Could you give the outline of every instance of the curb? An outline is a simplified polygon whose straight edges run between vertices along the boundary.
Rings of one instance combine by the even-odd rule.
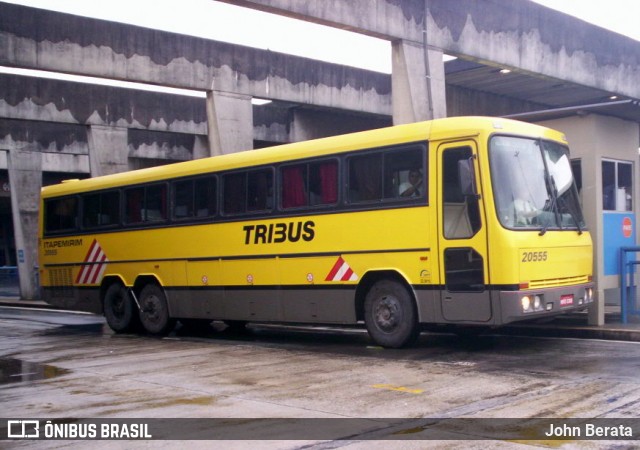
[[[521,325],[513,325],[504,327],[497,330],[497,334],[538,337],[542,336],[549,337],[554,337],[584,339],[609,340],[640,342],[640,329],[607,328],[606,325],[602,327],[590,326],[569,326],[565,325],[553,326],[546,324],[543,326],[538,326],[527,324]]]

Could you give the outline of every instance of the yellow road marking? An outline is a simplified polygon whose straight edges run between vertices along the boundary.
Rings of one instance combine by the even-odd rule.
[[[389,390],[409,393],[414,394],[420,394],[424,392],[424,390],[420,389],[411,389],[406,387],[390,385],[391,384],[376,384],[371,386],[374,388]]]

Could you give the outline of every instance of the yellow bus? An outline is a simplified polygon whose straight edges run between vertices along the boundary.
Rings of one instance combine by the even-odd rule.
[[[365,324],[372,340],[383,347],[400,347],[412,344],[423,329],[453,325],[463,332],[585,309],[593,301],[592,243],[583,218],[564,135],[548,128],[500,118],[457,117],[404,125],[214,157],[43,187],[39,246],[42,293],[48,304],[103,314],[114,332],[132,331],[141,325],[149,334],[167,334],[179,319],[183,323],[222,321],[232,326],[255,322],[314,324]]]

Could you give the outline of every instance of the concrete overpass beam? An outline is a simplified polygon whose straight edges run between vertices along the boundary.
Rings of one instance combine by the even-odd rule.
[[[211,156],[219,155],[253,149],[253,112],[250,96],[212,90],[207,92],[207,113],[209,146]]]
[[[38,239],[38,217],[40,194],[42,183],[42,156],[41,152],[17,151],[12,151],[7,154],[13,222],[17,255],[20,291],[21,298],[29,300],[37,298],[39,293],[36,275],[37,271],[38,251],[37,245]]]
[[[441,50],[426,48],[420,44],[404,40],[397,40],[392,43],[392,88],[393,124],[401,124],[446,117],[446,97],[443,54]]]
[[[290,124],[290,142],[296,142],[374,129],[391,125],[388,119],[375,116],[367,117],[357,117],[344,112],[333,110],[305,110],[300,108],[292,109],[292,120]]]
[[[91,175],[93,177],[123,172],[129,170],[128,157],[128,148],[127,129],[96,125],[91,125],[88,130],[89,159]]]

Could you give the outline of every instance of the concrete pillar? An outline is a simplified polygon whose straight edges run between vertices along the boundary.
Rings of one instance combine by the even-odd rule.
[[[212,156],[253,149],[253,111],[250,96],[229,93],[212,90],[207,92],[207,107],[208,135],[210,152]]]
[[[429,48],[417,43],[404,40],[397,40],[392,43],[392,88],[393,124],[401,124],[446,117],[446,97],[443,54],[441,50]]]
[[[192,152],[192,159],[199,159],[204,158],[210,156],[208,144],[208,137],[203,135],[196,135],[194,141]]]
[[[127,129],[111,127],[99,125],[90,125],[88,131],[89,159],[91,176],[93,177],[117,173],[124,172],[129,170]]]
[[[19,277],[20,293],[22,299],[30,300],[38,297],[39,287],[36,280],[38,255],[38,218],[40,194],[42,183],[42,156],[40,152],[14,151],[8,153],[8,166],[11,195],[12,216],[13,220]]]

